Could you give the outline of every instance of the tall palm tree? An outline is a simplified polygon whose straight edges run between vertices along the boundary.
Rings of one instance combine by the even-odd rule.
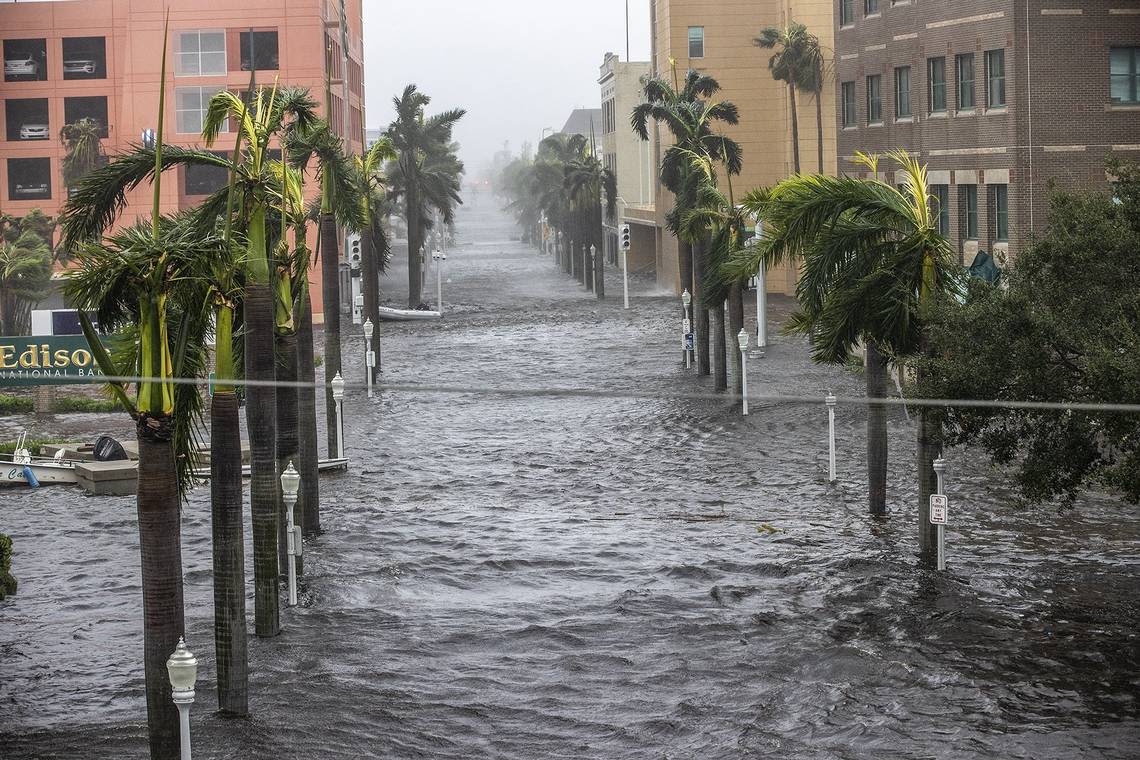
[[[753,42],[758,47],[775,51],[769,60],[769,69],[774,80],[786,82],[789,94],[793,142],[793,155],[794,171],[797,175],[801,172],[797,100],[797,91],[805,91],[814,95],[816,105],[818,162],[818,171],[821,175],[824,170],[821,96],[824,83],[824,56],[818,37],[808,32],[806,25],[792,21],[786,28],[766,27]]]
[[[434,203],[428,197],[429,185],[437,186],[447,172],[440,173],[440,166],[432,167],[431,161],[448,153],[454,128],[466,112],[461,109],[450,110],[428,117],[423,113],[432,100],[413,84],[407,86],[401,95],[393,99],[396,117],[387,130],[387,135],[398,154],[397,171],[406,208],[405,220],[408,228],[409,284],[408,308],[415,308],[420,305],[422,286],[422,265],[421,250],[424,244],[425,210]],[[458,202],[458,186],[453,193],[443,192],[444,197],[452,197]],[[441,200],[437,192],[436,204]]]
[[[397,159],[395,150],[390,138],[381,137],[356,160],[356,177],[361,184],[358,190],[361,206],[361,249],[362,255],[361,270],[364,317],[378,327],[380,323],[379,275],[386,267],[389,249],[386,232],[382,223],[384,216],[382,209],[387,189],[387,181],[383,172],[385,162]],[[369,371],[372,375],[371,381],[376,383],[380,367],[378,362]]]
[[[678,79],[676,65],[673,61],[673,82],[658,78],[648,78],[644,84],[645,102],[634,108],[630,124],[642,140],[649,140],[649,119],[666,124],[675,142],[663,155],[660,168],[662,184],[674,195],[674,209],[666,215],[667,226],[678,241],[681,286],[694,295],[694,314],[699,374],[711,374],[709,343],[709,309],[715,306],[702,297],[701,275],[706,269],[702,251],[706,236],[703,232],[693,237],[682,233],[680,219],[694,204],[699,181],[691,170],[691,154],[706,154],[725,164],[731,174],[739,173],[742,167],[742,152],[738,143],[713,132],[713,127],[719,124],[736,125],[739,121],[738,108],[730,102],[707,101],[721,89],[715,78],[689,70],[682,87]]]
[[[584,222],[583,245],[587,250],[592,247],[596,253],[593,262],[593,273],[583,273],[588,286],[592,283],[598,300],[604,300],[604,242],[603,207],[606,214],[612,215],[616,206],[617,192],[617,180],[613,172],[603,166],[595,153],[591,152],[581,156],[565,166],[565,184],[569,195],[575,204]]]
[[[83,118],[64,126],[60,131],[60,139],[66,150],[62,165],[65,184],[69,188],[84,175],[106,163],[106,156],[102,143],[103,127],[95,119]]]
[[[51,250],[41,237],[31,230],[26,230],[13,242],[0,241],[0,333],[7,335],[24,335],[30,330],[30,309],[50,293],[53,266]]]
[[[798,256],[802,262],[802,276],[796,291],[800,309],[791,322],[792,329],[812,336],[814,360],[842,364],[860,343],[869,345],[868,396],[882,398],[885,373],[884,353],[899,359],[928,351],[924,321],[937,298],[958,292],[957,269],[949,242],[939,233],[925,167],[903,150],[889,154],[903,181],[902,190],[877,179],[798,175],[783,181],[769,191],[750,194],[744,201],[745,208],[764,219],[767,234],[762,244],[729,267],[739,276]],[[937,411],[927,409],[920,412],[917,454],[919,505],[920,554],[925,562],[934,558],[936,532],[929,522],[929,498],[936,482],[931,463],[941,450],[941,428]],[[869,503],[872,514],[886,511],[882,496],[886,465],[885,421],[878,405],[869,413],[868,432]],[[858,160],[873,173],[878,173],[877,157],[860,155]]]

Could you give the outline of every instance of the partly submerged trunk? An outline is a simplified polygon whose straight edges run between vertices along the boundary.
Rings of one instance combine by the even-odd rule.
[[[238,395],[231,390],[216,390],[211,401],[211,450],[210,454],[213,557],[214,624],[218,701],[220,712],[235,716],[248,715],[248,662],[243,521],[243,488]]]
[[[296,384],[298,375],[297,334],[288,332],[278,333],[275,337],[278,386],[276,390],[277,456],[277,472],[284,472],[291,462],[296,467],[299,463],[298,398]],[[286,505],[282,496],[278,505],[278,544],[279,572],[283,575],[288,574],[287,525]],[[300,525],[300,513],[294,504],[294,520]]]
[[[735,394],[741,394],[743,390],[743,358],[739,349],[738,336],[744,327],[744,315],[743,290],[741,284],[737,283],[731,286],[729,291],[728,312],[728,320],[729,326],[727,338],[729,354],[733,357],[732,364],[732,389]]]
[[[409,285],[408,308],[413,310],[421,304],[422,280],[422,261],[420,249],[422,245],[422,234],[417,193],[413,182],[408,182],[406,197],[406,219],[408,227],[408,281]]]
[[[869,512],[874,515],[886,514],[886,493],[888,450],[886,415],[886,406],[881,403],[870,403],[868,407],[867,430],[867,459]],[[888,373],[887,361],[882,355],[874,341],[867,341],[866,382],[866,392],[869,399],[884,399],[887,393]]]
[[[698,374],[704,376],[711,375],[710,350],[710,325],[708,305],[704,303],[704,292],[703,281],[707,244],[707,240],[702,240],[692,246],[693,272],[693,282],[694,286],[693,297],[695,344]]]
[[[178,711],[171,699],[171,689],[166,663],[185,632],[180,534],[180,509],[177,468],[173,446],[173,421],[167,416],[142,417],[137,426],[139,451],[137,505],[143,600],[144,661],[150,750],[152,760],[178,760],[180,747]]]
[[[380,325],[379,302],[379,253],[370,223],[365,225],[361,235],[362,263],[361,268],[364,315],[365,320],[370,320],[377,331]],[[366,374],[371,371],[373,383],[377,381],[379,370],[379,360],[370,371],[366,367]],[[379,359],[378,341],[374,341],[374,348]]]
[[[305,536],[316,536],[320,530],[317,400],[312,311],[311,300],[306,293],[299,302],[295,319],[298,325],[298,377],[304,385],[298,389],[298,425],[299,461],[296,466],[301,478],[298,499],[297,511],[301,516],[300,522]]]
[[[251,281],[247,284],[244,301],[245,315],[245,356],[246,378],[253,383],[247,389],[246,417],[250,440],[252,478],[251,483],[251,505],[254,559],[255,606],[255,633],[261,637],[272,637],[280,632],[279,612],[278,527],[279,484],[276,463],[276,402],[274,344],[274,301],[268,282]]]
[[[339,282],[339,243],[335,220],[333,213],[322,213],[320,219],[320,240],[323,282],[324,318],[324,343],[325,399],[327,430],[327,446],[330,458],[337,458],[343,455],[337,449],[336,407],[330,384],[335,375],[342,372],[340,293]],[[409,237],[413,233],[409,224]]]
[[[798,175],[801,172],[800,159],[797,102],[796,88],[794,84],[789,84],[792,138],[794,173]]]
[[[824,146],[823,123],[821,100],[821,93],[817,92],[814,97],[816,108],[817,142],[818,158],[818,172],[820,175],[824,174]]]
[[[711,326],[713,334],[713,363],[714,387],[716,391],[725,391],[728,387],[727,358],[727,350],[725,308],[723,303],[716,308],[710,310],[711,316]]]

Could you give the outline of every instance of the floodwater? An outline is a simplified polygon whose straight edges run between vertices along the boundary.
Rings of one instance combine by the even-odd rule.
[[[912,427],[900,409],[891,413],[891,516],[876,521],[864,514],[863,409],[839,407],[839,484],[826,483],[826,413],[823,405],[757,403],[748,419],[727,399],[678,399],[677,392],[707,392],[712,384],[680,368],[676,299],[646,296],[651,282],[635,279],[633,309],[621,309],[619,278],[609,273],[607,302],[599,304],[545,257],[514,241],[512,224],[487,196],[471,199],[459,216],[460,245],[448,256],[444,322],[381,326],[385,383],[463,387],[464,393],[383,390],[374,401],[352,392],[346,403],[351,474],[322,480],[324,534],[307,545],[301,607],[284,611],[281,637],[251,642],[251,720],[222,720],[213,714],[208,491],[196,490],[184,512],[187,640],[204,662],[193,719],[196,758],[1040,758],[1122,759],[1140,757],[1140,530],[1135,509],[1106,497],[1087,498],[1070,511],[1021,505],[976,452],[950,452],[949,572],[942,578],[917,567]],[[139,579],[133,501],[47,489],[0,492],[0,528],[15,536],[20,594],[0,605],[0,756],[7,758],[145,757]],[[750,362],[750,387],[757,394],[862,395],[859,374],[810,364],[802,341],[777,335],[765,358]],[[613,392],[602,398],[484,392],[539,387]],[[361,376],[361,338],[347,339],[348,377]],[[397,266],[385,288],[399,302],[405,272]]]

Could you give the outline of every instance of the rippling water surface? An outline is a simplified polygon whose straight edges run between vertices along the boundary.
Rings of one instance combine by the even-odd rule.
[[[184,513],[188,640],[205,663],[193,720],[196,758],[1134,758],[1140,755],[1140,533],[1135,510],[1106,497],[1089,497],[1071,511],[1021,506],[975,451],[951,453],[950,572],[941,578],[916,567],[912,427],[900,409],[891,419],[891,516],[880,522],[863,514],[863,410],[839,409],[840,484],[826,484],[826,415],[823,405],[757,405],[745,420],[728,400],[670,399],[669,391],[712,388],[679,368],[675,299],[651,296],[648,280],[636,280],[633,310],[621,310],[619,280],[610,272],[609,301],[600,305],[543,257],[514,241],[511,225],[485,196],[461,211],[460,246],[449,257],[443,323],[381,326],[385,382],[463,386],[465,393],[386,391],[370,402],[359,392],[346,400],[351,473],[322,480],[324,534],[307,545],[301,607],[283,612],[284,634],[251,644],[253,718],[233,722],[213,716],[209,491],[195,491]],[[133,498],[86,498],[72,490],[0,491],[0,526],[16,540],[20,595],[0,604],[0,757],[145,757],[139,578]],[[750,388],[757,393],[862,395],[859,375],[811,365],[801,341],[778,336],[766,358],[750,363]],[[651,398],[536,397],[478,391],[537,386],[661,394]],[[361,375],[362,340],[347,339],[348,376]],[[385,288],[399,302],[405,270],[396,267]]]

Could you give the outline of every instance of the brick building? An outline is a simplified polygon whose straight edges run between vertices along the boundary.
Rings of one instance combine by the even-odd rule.
[[[1000,263],[1014,257],[1031,232],[1046,224],[1050,185],[1069,189],[1106,187],[1105,160],[1110,156],[1140,159],[1140,4],[1126,0],[835,0],[835,56],[839,173],[866,176],[850,161],[855,151],[880,152],[901,147],[927,163],[944,230],[967,266],[979,250],[992,252]]]
[[[55,217],[67,198],[61,169],[65,150],[58,137],[62,126],[84,117],[96,120],[104,129],[103,147],[109,156],[124,152],[147,130],[156,128],[164,10],[169,6],[170,24],[164,142],[201,148],[200,130],[208,98],[223,87],[239,93],[248,88],[251,65],[257,65],[259,84],[278,82],[310,88],[324,111],[326,73],[333,81],[331,122],[356,153],[361,150],[363,122],[363,79],[362,0],[246,0],[238,5],[220,0],[76,0],[32,2],[0,3],[0,37],[5,65],[0,95],[0,211],[19,216],[37,207]],[[162,188],[162,212],[167,213],[193,206],[225,182],[224,173],[185,167],[167,173]],[[150,186],[131,192],[124,222],[150,214]],[[323,320],[319,269],[314,270],[311,290],[316,321]],[[223,138],[216,150],[232,144],[232,138]],[[308,182],[309,194],[317,194],[317,182]]]

